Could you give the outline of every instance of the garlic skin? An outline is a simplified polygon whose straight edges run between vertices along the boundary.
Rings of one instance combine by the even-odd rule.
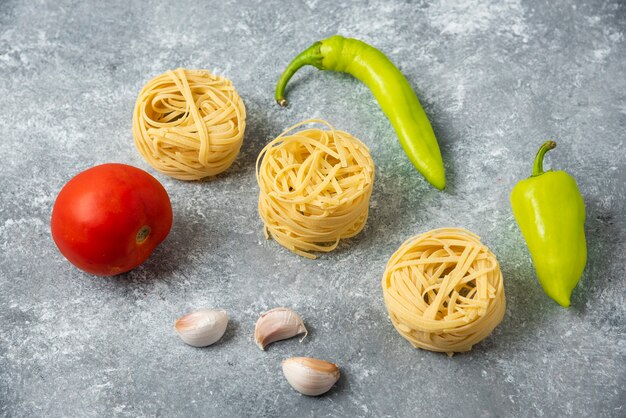
[[[304,395],[311,396],[318,396],[327,392],[336,383],[340,376],[340,371],[336,365],[327,361],[312,358],[302,357],[294,357],[283,361],[282,366],[284,376],[293,388]]]
[[[300,342],[309,334],[304,325],[302,318],[294,311],[288,308],[283,307],[279,307],[266,312],[262,313],[255,326],[255,341],[261,350],[265,350],[265,346],[277,341],[291,338],[299,334],[305,333]]]
[[[196,347],[205,347],[213,344],[219,340],[223,335],[226,329],[229,318],[227,313],[223,311],[203,309],[184,316],[178,319],[175,323],[175,329],[182,340],[187,344]]]

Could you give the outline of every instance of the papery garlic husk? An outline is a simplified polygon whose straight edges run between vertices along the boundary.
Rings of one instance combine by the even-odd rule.
[[[326,393],[336,383],[340,376],[340,372],[337,365],[326,361],[313,358],[301,357],[294,357],[283,361],[282,367],[285,378],[294,389],[303,394],[309,396],[317,396]]]
[[[300,334],[304,334],[300,342],[309,334],[305,327],[302,318],[295,312],[289,308],[279,307],[263,313],[256,323],[255,330],[255,340],[258,345],[263,351],[267,345],[280,340],[288,339]]]
[[[226,329],[229,320],[228,315],[225,311],[217,310],[204,309],[186,315],[177,320],[175,324],[175,328],[179,336],[185,343],[195,347],[205,347],[213,344],[219,340],[223,335]]]

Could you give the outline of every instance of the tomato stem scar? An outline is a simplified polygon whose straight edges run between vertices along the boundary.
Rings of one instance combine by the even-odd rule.
[[[146,241],[150,234],[151,230],[151,228],[147,225],[143,225],[139,230],[136,235],[136,242],[137,244],[141,244]]]

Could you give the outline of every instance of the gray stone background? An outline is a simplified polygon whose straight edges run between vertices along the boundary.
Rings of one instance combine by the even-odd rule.
[[[34,416],[622,416],[626,416],[625,255],[626,5],[618,1],[532,1],[528,0],[446,1],[175,1],[64,1],[52,2],[1,0],[0,5],[0,200],[0,416]],[[368,143],[377,166],[370,218],[363,233],[315,261],[303,259],[264,239],[257,212],[254,161],[262,146],[291,124],[319,116]],[[500,259],[505,279],[508,312],[493,334],[469,353],[452,357],[413,349],[391,327],[383,303],[379,281],[388,257],[409,236],[440,226],[462,226],[478,233]],[[154,174],[170,193],[176,219],[169,237],[142,267],[116,278],[96,278],[78,271],[60,255],[50,237],[49,218],[56,194],[73,175],[94,165],[114,161],[138,166]],[[152,76],[177,67],[204,68],[231,78],[248,106],[248,125],[241,154],[231,169],[211,181],[190,183],[173,180],[150,169],[133,147],[130,115],[139,90]],[[359,38],[380,48],[400,67],[418,93],[440,141],[449,185],[443,193],[429,186],[406,159],[389,124],[366,87],[349,76],[304,68],[288,89],[290,108],[280,109],[273,101],[274,82],[288,61],[310,43],[336,33]],[[569,171],[577,180],[587,205],[588,266],[567,310],[545,297],[536,279],[527,249],[512,216],[507,196],[515,183],[528,175],[538,145],[551,137],[560,144],[548,157],[548,166]],[[337,361],[344,374],[335,388],[322,398],[307,398],[293,391],[281,375],[280,360],[298,354]],[[204,350],[185,346],[172,331],[175,318],[201,306],[227,309],[232,319],[223,341]],[[251,339],[258,313],[283,304],[301,312],[312,334],[303,342],[288,340],[261,352]]]

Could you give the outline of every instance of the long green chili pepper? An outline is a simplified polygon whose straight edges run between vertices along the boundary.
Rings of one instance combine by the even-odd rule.
[[[297,56],[287,67],[278,81],[275,93],[276,100],[282,107],[287,104],[284,94],[285,87],[296,71],[305,65],[311,65],[321,70],[333,70],[350,74],[368,86],[397,133],[400,143],[410,160],[420,173],[433,185],[441,190],[445,188],[445,172],[439,147],[430,123],[416,95],[405,77],[391,61],[379,50],[361,41],[336,35],[324,40],[316,42]]]
[[[543,171],[543,160],[546,152],[556,147],[555,141],[547,141],[540,148],[536,156],[531,177],[520,181],[512,190],[510,198],[514,215],[528,246],[538,278],[546,294],[565,308],[569,306],[572,291],[580,279],[585,268],[587,255],[584,227],[585,217],[585,205],[574,178],[564,171]]]

